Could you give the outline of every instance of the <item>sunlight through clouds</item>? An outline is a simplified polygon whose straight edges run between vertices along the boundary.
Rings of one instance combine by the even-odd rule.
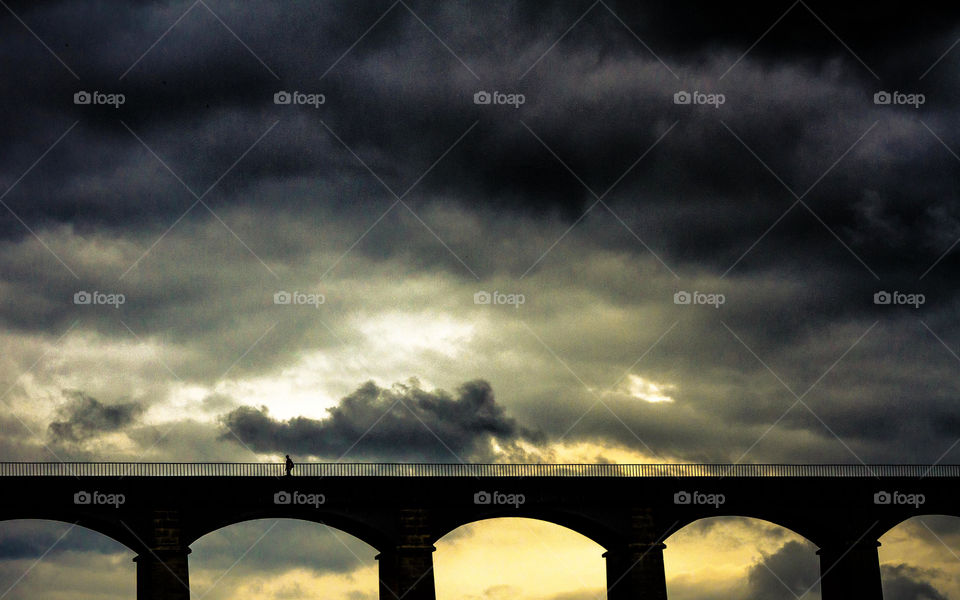
[[[674,398],[667,394],[669,392],[675,390],[677,386],[670,384],[657,384],[638,375],[630,374],[627,377],[627,389],[629,394],[635,398],[651,403],[673,402]]]
[[[371,315],[365,320],[359,323],[359,330],[367,337],[367,344],[372,350],[371,359],[382,354],[413,353],[427,357],[433,354],[438,354],[448,358],[454,358],[460,354],[464,345],[470,342],[474,334],[475,325],[447,314],[415,313],[403,313],[389,312]]]

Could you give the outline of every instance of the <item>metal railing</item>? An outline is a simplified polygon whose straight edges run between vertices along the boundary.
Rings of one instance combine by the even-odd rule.
[[[456,464],[419,463],[299,463],[294,466],[293,476],[330,477],[960,477],[960,465],[764,464]],[[0,476],[92,476],[257,477],[275,477],[284,475],[284,465],[280,463],[184,463],[132,462],[0,462]]]

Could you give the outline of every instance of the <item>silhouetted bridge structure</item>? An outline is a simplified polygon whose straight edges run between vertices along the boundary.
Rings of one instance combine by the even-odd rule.
[[[0,479],[6,492],[0,501],[0,519],[49,519],[74,523],[109,536],[136,552],[138,599],[145,600],[189,599],[189,546],[203,535],[228,525],[259,518],[291,518],[324,523],[359,538],[379,551],[380,595],[383,600],[435,600],[432,554],[435,541],[462,525],[489,518],[526,516],[571,528],[604,547],[606,560],[608,599],[666,600],[662,541],[682,527],[706,517],[738,516],[762,519],[790,529],[819,546],[823,600],[882,599],[877,538],[906,519],[925,514],[959,515],[960,465],[615,465],[523,465],[316,463],[298,464],[291,477],[285,477],[280,463],[0,463]]]

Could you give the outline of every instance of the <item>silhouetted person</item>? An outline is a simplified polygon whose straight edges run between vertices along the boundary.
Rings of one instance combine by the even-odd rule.
[[[285,466],[285,476],[291,476],[291,473],[294,466],[294,462],[292,460],[289,455],[286,455]]]

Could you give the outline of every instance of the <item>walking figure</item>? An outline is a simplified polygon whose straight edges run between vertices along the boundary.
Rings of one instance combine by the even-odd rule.
[[[294,462],[292,460],[289,455],[286,455],[285,466],[285,476],[291,476],[291,473],[294,466]]]

